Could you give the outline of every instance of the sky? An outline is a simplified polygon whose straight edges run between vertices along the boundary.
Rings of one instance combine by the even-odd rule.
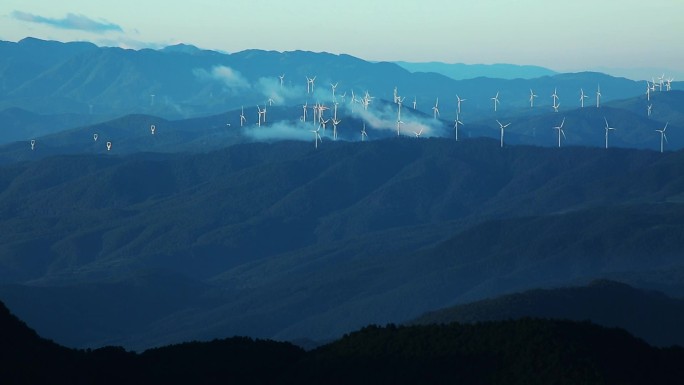
[[[285,51],[300,50],[349,54],[370,61],[396,61],[483,64],[501,63],[538,65],[562,72],[614,69],[637,71],[669,70],[676,74],[684,73],[684,0],[516,0],[423,0],[419,1],[357,0],[318,1],[302,0],[275,1],[257,0],[195,0],[191,1],[161,0],[125,0],[109,1],[75,0],[48,1],[40,0],[3,0],[0,4],[0,40],[17,41],[28,36],[57,41],[89,41],[102,46],[117,46],[127,48],[158,48],[179,43],[230,53],[248,49]]]

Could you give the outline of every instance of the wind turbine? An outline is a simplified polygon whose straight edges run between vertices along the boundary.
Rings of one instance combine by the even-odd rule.
[[[671,82],[675,79],[673,78],[668,78],[666,81],[665,85],[666,87],[666,91],[671,91]]]
[[[246,121],[246,119],[244,115],[244,109],[243,105],[241,109],[240,120],[240,126],[242,127],[243,125]]]
[[[404,124],[404,122],[400,120],[397,120],[396,124],[397,130],[397,136],[400,136],[400,130],[401,124]]]
[[[501,147],[503,147],[504,141],[504,129],[510,125],[512,123],[508,123],[504,125],[500,122],[497,119],[496,122],[500,125],[501,135],[500,143]]]
[[[320,123],[323,128],[325,132],[326,129],[326,124],[331,120],[329,119],[325,120],[321,119],[320,122]]]
[[[405,98],[406,97],[397,97],[398,113],[398,120],[401,120],[401,109],[403,102]]]
[[[665,132],[669,122],[667,122],[664,128],[659,130],[658,129],[654,130],[658,132],[661,134],[660,148],[660,152],[663,153],[664,145],[664,141],[667,142],[667,138]]]
[[[308,78],[310,77],[306,76],[307,84],[307,94],[313,92],[315,77],[316,79],[315,75],[313,78]]]
[[[319,133],[320,127],[319,127],[315,130],[310,130],[314,135],[315,144],[315,148],[317,149],[317,145],[319,140],[320,140],[322,144],[322,139]]]
[[[258,114],[258,125],[260,128],[262,120],[262,114],[263,116],[263,122],[265,123],[266,121],[265,116],[266,112],[266,108],[265,107],[262,111],[258,105],[257,104]]]
[[[455,136],[455,140],[458,141],[458,128],[459,124],[462,125],[464,124],[459,120],[459,115],[457,112],[457,116],[454,122]]]
[[[601,107],[600,106],[601,91],[600,90],[600,84],[599,84],[597,89],[596,96],[597,108]]]
[[[367,139],[368,136],[366,132],[365,122],[364,122],[362,131],[361,132],[361,139],[362,143],[364,141],[364,137],[366,137]]]
[[[154,124],[150,126],[150,130],[152,135],[156,134],[155,133],[156,127]]]
[[[422,127],[421,126],[420,131],[414,131],[415,137],[418,138],[421,136],[424,128]]]
[[[280,86],[282,89],[283,85],[285,74],[281,74],[283,75],[279,75],[280,82]]]
[[[649,116],[650,118],[652,111],[652,104],[649,104],[647,107],[647,116]]]
[[[538,95],[534,94],[533,90],[531,88],[530,90],[530,99],[529,97],[530,107],[533,108],[534,106],[534,98],[538,97]]]
[[[269,106],[273,106],[272,105],[274,102],[275,101],[271,98],[269,98],[267,102],[268,102]]]
[[[415,96],[414,95],[413,108],[415,111],[416,109],[417,101]]]
[[[582,87],[581,89],[580,101],[581,103],[581,108],[584,108],[584,99],[588,98],[588,96],[584,94]]]
[[[606,122],[605,131],[605,147],[607,150],[608,146],[608,135],[610,130],[614,130],[616,128],[611,127],[610,128],[606,118],[604,116],[605,124]]]
[[[650,101],[650,94],[651,90],[649,82],[646,79],[647,87],[646,93],[647,97],[647,101]]]
[[[34,150],[35,144],[36,142],[33,138],[30,142],[31,150]]]
[[[342,121],[335,118],[334,117],[332,121],[333,125],[333,136],[334,140],[337,140],[337,125]]]
[[[305,124],[306,120],[308,104],[308,100],[303,106],[302,104],[303,110],[303,121]]]
[[[556,104],[555,104],[552,106],[554,110],[554,112],[558,112],[558,109],[560,105],[560,103]]]
[[[557,91],[555,87],[554,89],[554,93],[550,96],[554,99],[553,105],[556,105],[556,103],[558,99]]]
[[[437,97],[435,105],[432,109],[433,111],[433,118],[436,119],[437,119],[437,116],[439,116],[438,101],[438,97]]]
[[[564,133],[563,128],[563,127],[565,119],[564,117],[560,125],[552,128],[558,130],[558,146],[560,149],[561,145],[561,133],[563,137],[563,138],[567,139]]]
[[[99,134],[95,133],[93,135],[93,140],[96,141],[97,141],[98,137],[98,135]]]
[[[499,94],[499,92],[498,90],[495,96],[490,99],[493,100],[494,104],[494,112],[498,111],[497,110],[497,104],[499,104],[500,103],[498,98]]]
[[[461,99],[457,93],[457,113],[460,114],[461,112],[461,104],[462,102],[468,100],[466,99]]]
[[[110,151],[112,147],[112,143],[111,141],[107,141],[106,144],[107,151]]]
[[[333,101],[337,100],[336,99],[335,96],[335,92],[338,84],[337,82],[334,84],[330,83],[330,84],[332,91]]]

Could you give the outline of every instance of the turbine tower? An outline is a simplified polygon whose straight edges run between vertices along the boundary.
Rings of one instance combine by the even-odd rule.
[[[534,94],[533,90],[531,88],[530,90],[530,99],[529,97],[530,107],[533,108],[534,106],[534,98],[538,97],[538,95]]]
[[[600,90],[600,85],[599,83],[596,94],[596,100],[597,104],[596,105],[598,109],[600,106],[601,91]]]
[[[461,112],[461,104],[462,102],[468,100],[466,99],[461,99],[457,93],[457,114],[460,114]]]
[[[508,123],[504,125],[500,122],[497,120],[495,121],[499,124],[501,132],[500,141],[500,146],[503,147],[504,141],[504,129],[510,125],[512,123]]]
[[[243,105],[241,109],[240,120],[240,126],[242,127],[243,125],[246,121],[246,119],[244,115],[244,109]]]
[[[320,140],[322,144],[322,139],[319,133],[320,127],[319,127],[315,130],[310,130],[314,135],[315,144],[315,148],[317,149],[317,145],[319,140]]]
[[[660,129],[661,130],[656,129],[655,131],[659,132],[661,134],[660,147],[660,152],[663,153],[664,147],[664,142],[667,142],[667,138],[665,132],[669,122],[667,122],[664,128]]]
[[[455,140],[458,141],[458,128],[459,124],[462,125],[464,124],[459,120],[459,116],[458,112],[456,118],[454,122],[455,136]]]
[[[498,98],[499,94],[499,92],[498,90],[495,96],[490,99],[493,100],[494,104],[494,112],[498,111],[497,110],[497,105],[500,103]]]
[[[584,99],[588,98],[588,96],[584,94],[582,87],[581,89],[580,101],[581,103],[581,108],[584,108]]]
[[[605,147],[607,150],[608,146],[608,138],[609,132],[610,130],[614,130],[616,128],[611,127],[610,128],[606,118],[604,116],[605,124],[606,122],[605,131]]]
[[[437,97],[435,105],[432,109],[433,111],[433,117],[435,120],[439,116],[438,101],[438,97]]]
[[[564,117],[560,125],[552,128],[558,130],[558,146],[560,149],[561,145],[561,136],[562,134],[563,138],[567,139],[564,133],[563,128],[563,127],[565,119]]]

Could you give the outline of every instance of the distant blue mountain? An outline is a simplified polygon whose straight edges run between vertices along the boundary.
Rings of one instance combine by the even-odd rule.
[[[545,76],[551,76],[558,73],[545,67],[529,65],[497,64],[472,64],[454,63],[454,64],[438,62],[410,62],[398,61],[394,63],[411,72],[432,72],[444,75],[455,80],[460,80],[471,79],[479,77],[485,77],[503,79],[530,79]]]

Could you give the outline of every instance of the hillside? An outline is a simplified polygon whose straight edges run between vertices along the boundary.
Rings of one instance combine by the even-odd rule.
[[[173,342],[239,334],[262,338],[327,340],[370,323],[402,322],[434,309],[512,292],[622,274],[644,287],[655,287],[666,292],[682,292],[681,280],[663,288],[664,276],[681,269],[682,199],[682,153],[618,149],[513,147],[501,149],[495,140],[395,139],[364,142],[330,142],[316,150],[307,142],[246,143],[202,154],[64,155],[0,167],[0,214],[6,219],[0,226],[0,298],[44,335],[70,346],[93,347],[116,343],[136,350]],[[125,319],[117,310],[120,302],[143,311]],[[95,330],[80,333],[88,325]]]
[[[0,378],[5,385],[46,382],[80,384],[184,384],[189,382],[207,384],[232,383],[236,384],[413,383],[443,384],[464,381],[474,384],[506,384],[517,383],[536,384],[567,381],[589,384],[617,383],[632,384],[670,383],[681,377],[684,352],[680,349],[656,349],[618,329],[608,329],[587,323],[534,320],[508,321],[466,325],[395,327],[391,324],[385,327],[369,326],[308,353],[288,343],[238,337],[202,342],[189,342],[147,350],[141,353],[128,352],[119,347],[110,346],[95,350],[79,351],[64,348],[41,338],[15,317],[0,302],[0,359]]]
[[[680,299],[673,299],[659,292],[640,290],[627,285],[613,281],[602,280],[592,282],[587,286],[550,289],[536,289],[456,306],[428,313],[414,320],[412,324],[450,323],[454,322],[465,323],[526,318],[525,317],[575,320],[579,321],[588,320],[594,323],[608,327],[620,327],[654,345],[667,346],[674,344],[684,347],[684,337],[679,326],[684,322],[684,301]]]

